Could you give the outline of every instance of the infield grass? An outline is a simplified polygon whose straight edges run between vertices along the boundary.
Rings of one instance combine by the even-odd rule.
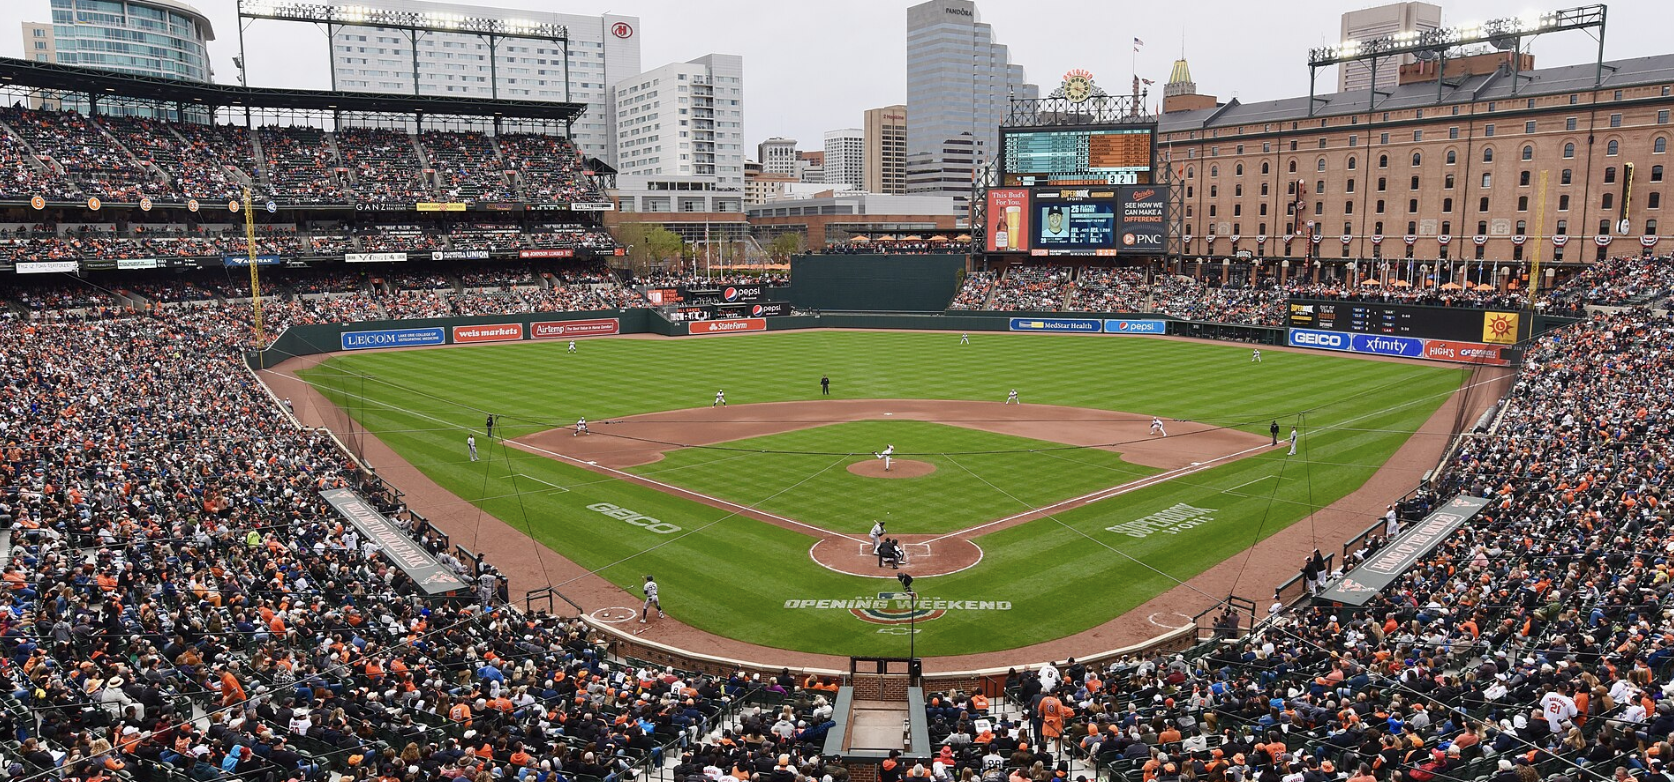
[[[985,559],[972,570],[917,582],[925,597],[1006,603],[1005,610],[954,610],[918,626],[918,654],[947,655],[1013,648],[1075,633],[1108,621],[1358,488],[1468,376],[1468,370],[1273,350],[1252,365],[1248,346],[1127,337],[979,334],[960,347],[957,334],[811,331],[703,339],[594,339],[569,356],[560,341],[339,356],[303,374],[357,422],[446,488],[631,592],[646,572],[655,572],[670,614],[701,629],[763,645],[835,654],[905,654],[906,639],[855,617],[845,608],[789,608],[799,601],[873,597],[895,582],[836,574],[806,556],[814,538],[496,443],[483,443],[483,462],[469,462],[463,441],[492,410],[509,438],[589,419],[707,406],[721,387],[732,404],[819,399],[819,375],[830,375],[834,398],[1000,400],[1015,386],[1025,402],[1108,409],[1212,423],[1265,434],[1269,421],[1304,424],[1303,451],[1293,458],[1278,449],[980,537]],[[987,461],[966,457],[926,478],[847,485],[849,456],[741,456],[736,469],[696,451],[676,452],[635,472],[764,508],[794,499],[799,513],[822,515],[833,529],[865,531],[872,507],[909,508],[932,529],[964,527],[966,515],[1004,516],[1012,495],[1028,505],[1082,493],[1071,485],[1127,483],[1144,470],[1103,451],[1013,454]],[[821,452],[874,451],[879,437],[864,422],[759,438],[783,445],[819,443]],[[1197,525],[1136,537],[1106,529],[1182,504],[1201,511]],[[586,509],[604,501],[680,526],[679,533],[657,534]],[[1004,437],[925,423],[928,452],[966,452],[969,437]],[[1258,594],[1274,584],[1240,584],[1240,594]],[[472,546],[469,531],[455,531],[454,540]]]

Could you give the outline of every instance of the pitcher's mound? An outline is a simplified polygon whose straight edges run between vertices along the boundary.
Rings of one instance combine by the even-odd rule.
[[[851,473],[862,477],[899,479],[921,477],[936,472],[936,466],[930,463],[913,460],[891,459],[890,469],[886,472],[883,460],[874,458],[849,464],[847,470]]]

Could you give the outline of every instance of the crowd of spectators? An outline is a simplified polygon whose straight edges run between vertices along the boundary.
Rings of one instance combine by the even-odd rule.
[[[1148,310],[1149,292],[1146,285],[1146,271],[1142,268],[1099,268],[1089,267],[1081,270],[1071,290],[1070,298],[1065,308],[1069,310],[1101,312],[1141,312]]]
[[[1039,266],[1013,266],[1006,269],[996,284],[990,298],[989,309],[996,311],[1047,311],[1061,309],[1065,301],[1067,288],[1074,275],[1074,270],[1070,267],[1043,265]]]
[[[38,195],[76,200],[96,197],[108,201],[136,202],[144,197],[161,195],[166,192],[157,172],[126,151],[96,123],[75,112],[25,110],[15,107],[0,109],[0,119],[21,137],[50,175],[57,174],[68,180],[45,193],[17,193],[12,195],[25,199]]]
[[[250,175],[236,168],[240,159],[228,156],[230,150],[251,150],[247,130],[233,126],[203,125],[192,123],[168,123],[150,119],[104,116],[98,121],[139,160],[157,167],[169,178],[171,186],[167,192],[172,202],[195,198],[205,204],[222,204],[242,198],[245,187],[251,184]]]
[[[272,199],[280,204],[301,205],[354,203],[341,172],[343,167],[325,133],[317,128],[305,126],[262,126],[257,135],[264,155],[262,172]],[[239,153],[232,153],[232,160],[243,159]]]
[[[949,306],[950,310],[979,310],[984,309],[991,293],[998,275],[992,271],[981,270],[968,273],[963,279],[960,288]]]
[[[345,167],[350,171],[354,190],[359,202],[374,204],[400,204],[435,201],[435,195],[425,179],[424,168],[411,136],[404,132],[379,128],[350,127],[338,129],[335,135],[338,152]]]
[[[568,139],[551,135],[508,133],[497,136],[495,140],[507,171],[512,171],[525,199],[534,202],[604,202],[609,200],[585,174],[579,151]]]
[[[1619,256],[1591,264],[1552,291],[1546,292],[1541,301],[1552,311],[1576,312],[1584,304],[1604,306],[1641,306],[1663,309],[1671,307],[1670,297],[1674,297],[1674,258],[1665,255],[1648,257],[1638,256]]]
[[[491,137],[479,133],[427,131],[419,136],[432,168],[439,193],[444,201],[508,201],[517,199],[517,192],[510,187],[504,174],[505,164],[500,160]]]

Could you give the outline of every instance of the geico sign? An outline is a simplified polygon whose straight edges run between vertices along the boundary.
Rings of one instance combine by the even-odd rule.
[[[1336,348],[1342,348],[1345,344],[1345,338],[1341,335],[1310,332],[1296,332],[1291,336],[1291,340],[1294,344],[1308,346]]]
[[[654,518],[645,516],[635,511],[608,503],[596,503],[586,507],[589,509],[610,517],[658,534],[669,534],[681,531],[681,527],[658,520]]]

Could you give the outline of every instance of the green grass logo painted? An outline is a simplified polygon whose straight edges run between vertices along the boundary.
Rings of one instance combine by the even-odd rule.
[[[935,620],[954,610],[1007,611],[1011,609],[1011,601],[950,600],[941,598],[919,597],[915,602],[906,592],[880,592],[874,597],[828,600],[800,599],[786,600],[784,607],[788,609],[845,609],[862,621],[883,625],[896,625]]]

